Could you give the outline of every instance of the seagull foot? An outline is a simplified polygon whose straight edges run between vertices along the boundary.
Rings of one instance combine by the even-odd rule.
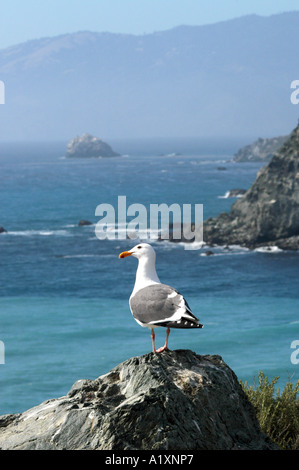
[[[155,351],[156,353],[160,353],[164,351],[164,350],[168,351],[169,350],[167,346],[164,346]]]

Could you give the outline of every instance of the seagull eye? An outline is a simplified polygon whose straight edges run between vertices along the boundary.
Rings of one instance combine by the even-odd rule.
[[[143,247],[139,246],[136,248],[140,249]]]

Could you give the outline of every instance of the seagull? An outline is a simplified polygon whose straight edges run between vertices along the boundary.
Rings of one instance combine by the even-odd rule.
[[[138,259],[138,265],[135,283],[132,293],[129,299],[130,309],[134,318],[139,325],[150,328],[151,332],[152,344],[153,352],[159,353],[168,349],[168,340],[170,332],[170,328],[202,328],[203,326],[192,312],[187,302],[181,294],[175,289],[165,284],[161,283],[157,275],[155,265],[156,255],[155,251],[151,245],[146,243],[140,243],[128,251],[125,251],[119,254],[119,258],[123,258],[132,256]],[[155,333],[153,329],[157,327],[166,327],[166,341],[163,347],[155,350]]]

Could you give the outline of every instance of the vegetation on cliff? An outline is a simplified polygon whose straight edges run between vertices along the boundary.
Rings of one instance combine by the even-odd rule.
[[[242,383],[242,387],[255,409],[262,431],[269,436],[272,441],[282,450],[299,450],[299,401],[297,397],[299,390],[299,379],[294,386],[290,379],[281,392],[279,388],[274,389],[279,377],[275,377],[271,382],[260,370],[258,377],[258,383],[253,386],[249,386],[247,382]]]

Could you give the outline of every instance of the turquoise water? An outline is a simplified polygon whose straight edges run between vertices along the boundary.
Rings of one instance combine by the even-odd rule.
[[[98,204],[109,203],[117,206],[117,195],[126,195],[128,205],[137,202],[149,207],[151,203],[204,204],[204,219],[229,209],[234,200],[221,197],[231,188],[248,188],[255,178],[260,164],[238,164],[229,162],[230,152],[206,153],[202,150],[175,156],[159,156],[147,146],[146,150],[138,149],[126,156],[108,160],[71,161],[61,158],[65,148],[60,144],[42,144],[33,146],[0,146],[1,212],[0,222],[9,232],[0,236],[0,340],[5,344],[5,364],[0,364],[0,414],[20,412],[45,400],[66,394],[74,382],[80,378],[95,378],[130,357],[151,351],[150,331],[140,327],[133,319],[129,310],[128,301],[134,282],[137,260],[130,258],[119,260],[118,253],[135,245],[133,240],[97,240],[94,226],[78,227],[78,221],[83,218],[96,223],[95,210]],[[298,379],[299,366],[291,362],[291,342],[299,338],[298,252],[265,253],[233,247],[229,250],[224,247],[213,248],[215,256],[203,256],[206,249],[187,251],[182,244],[153,242],[157,255],[157,270],[161,281],[174,286],[184,294],[193,310],[205,325],[203,330],[171,330],[169,345],[172,349],[189,348],[200,354],[220,354],[240,379],[253,383],[260,369],[270,377],[280,376],[279,386],[283,386],[289,378]],[[165,328],[157,330],[157,346],[165,343]]]

